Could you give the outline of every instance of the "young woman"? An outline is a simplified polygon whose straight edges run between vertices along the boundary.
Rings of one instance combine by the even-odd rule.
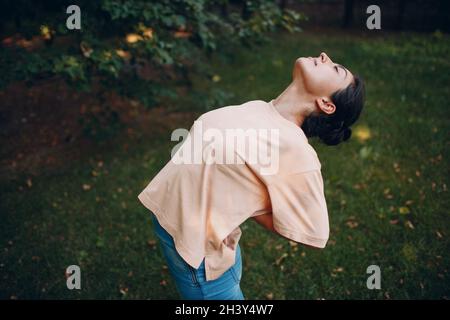
[[[242,263],[241,250],[238,242],[241,235],[240,225],[249,218],[282,237],[314,248],[325,248],[329,235],[328,213],[326,203],[320,162],[315,151],[308,142],[308,138],[317,137],[326,145],[336,145],[350,138],[351,134],[350,126],[358,119],[364,104],[364,85],[361,79],[344,67],[332,61],[324,52],[317,57],[303,57],[295,60],[292,83],[276,98],[270,101],[254,100],[238,105],[227,106],[204,113],[195,122],[188,135],[171,159],[138,196],[143,205],[151,211],[154,226],[170,271],[182,299],[244,299],[240,286],[242,274]],[[236,146],[235,138],[248,144]]]

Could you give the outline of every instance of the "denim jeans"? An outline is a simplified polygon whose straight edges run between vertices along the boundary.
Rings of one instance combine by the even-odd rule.
[[[189,300],[245,300],[240,287],[240,282],[242,275],[242,265],[241,250],[238,243],[236,250],[235,264],[231,267],[221,276],[214,280],[206,281],[205,268],[205,260],[204,258],[198,269],[194,268],[187,263],[183,259],[176,250],[173,239],[169,233],[160,225],[153,213],[151,213],[154,229],[157,236],[170,272],[175,282],[176,287],[182,299]]]

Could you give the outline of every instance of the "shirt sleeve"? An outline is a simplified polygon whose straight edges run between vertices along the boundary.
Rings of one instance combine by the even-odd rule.
[[[324,192],[323,180],[320,169],[308,171],[309,172],[298,173],[277,177],[268,185],[268,190],[272,208],[273,221],[275,230],[283,236],[297,242],[320,248],[324,248],[328,240],[329,234],[329,227],[328,212]]]

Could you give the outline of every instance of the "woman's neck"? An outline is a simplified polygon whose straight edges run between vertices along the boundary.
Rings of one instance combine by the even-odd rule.
[[[273,104],[276,109],[283,117],[292,122],[298,126],[302,125],[307,116],[309,116],[313,110],[311,109],[312,104],[311,97],[307,94],[305,94],[305,90],[301,87],[294,80],[277,98],[273,100]]]

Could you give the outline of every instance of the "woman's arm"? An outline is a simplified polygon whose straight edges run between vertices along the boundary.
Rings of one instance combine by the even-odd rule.
[[[271,212],[270,212],[268,213],[267,213],[259,215],[252,217],[256,222],[268,230],[277,234],[279,233],[274,229],[273,222],[273,217]]]
[[[293,241],[290,239],[285,237],[276,231],[273,225],[273,216],[272,212],[271,212],[252,217],[256,222],[268,230],[290,241]],[[303,245],[307,247],[316,249],[318,248],[314,247],[301,243]]]

